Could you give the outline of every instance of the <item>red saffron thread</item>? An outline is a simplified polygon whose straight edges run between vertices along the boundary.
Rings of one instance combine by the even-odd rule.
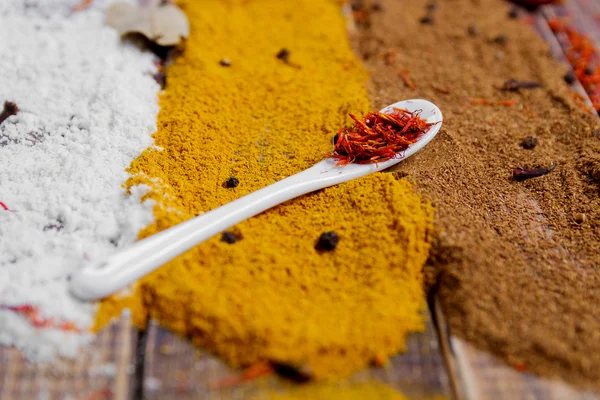
[[[7,310],[21,315],[29,321],[35,328],[52,328],[72,332],[82,333],[83,331],[76,326],[73,322],[61,321],[57,321],[52,318],[47,319],[42,316],[37,308],[31,305],[24,304],[26,305],[13,306],[0,304],[0,310]]]
[[[413,112],[403,109],[394,108],[391,113],[376,112],[366,114],[361,120],[350,113],[350,117],[355,121],[354,126],[342,129],[338,132],[334,150],[328,155],[337,160],[337,165],[343,166],[353,162],[361,164],[383,162],[395,158],[403,157],[399,153],[405,150],[414,143],[424,134],[428,132],[433,123],[428,123],[420,117],[420,110]]]

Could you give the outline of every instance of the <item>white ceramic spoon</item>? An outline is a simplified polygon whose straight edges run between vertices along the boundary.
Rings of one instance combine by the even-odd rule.
[[[421,117],[431,123],[435,123],[426,134],[413,144],[397,158],[376,164],[349,164],[343,167],[336,166],[336,160],[329,158],[322,161],[310,168],[208,212],[135,243],[129,247],[108,257],[105,261],[82,268],[71,277],[70,286],[71,293],[82,300],[100,299],[125,287],[198,244],[240,222],[295,197],[386,169],[413,155],[433,139],[441,128],[442,114],[437,106],[426,100],[415,99],[398,102],[383,108],[381,112],[391,112],[393,107],[413,111],[421,110]]]

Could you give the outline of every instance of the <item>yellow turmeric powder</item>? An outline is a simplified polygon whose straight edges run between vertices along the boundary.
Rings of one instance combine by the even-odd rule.
[[[421,268],[427,257],[433,210],[413,192],[409,182],[381,173],[295,199],[236,226],[243,239],[231,245],[215,237],[179,257],[139,282],[133,300],[113,298],[102,303],[97,325],[104,323],[124,304],[133,307],[134,315],[152,317],[168,328],[219,355],[235,367],[263,360],[272,360],[308,368],[316,378],[342,376],[404,349],[405,334],[423,328],[422,310],[424,302]],[[201,2],[189,0],[182,3],[192,27],[184,54],[168,70],[168,85],[162,98],[155,143],[159,148],[149,148],[131,164],[129,186],[144,183],[154,188],[148,196],[156,201],[155,222],[139,233],[146,237],[304,169],[323,158],[331,146],[331,138],[347,121],[348,112],[360,114],[370,109],[365,84],[367,77],[351,50],[337,0],[305,0],[290,2],[278,0],[206,0]],[[335,251],[319,254],[313,247],[321,232],[337,231],[341,241]],[[241,184],[233,189],[223,188],[223,181],[235,175]],[[282,48],[289,50],[289,63],[275,56]],[[230,67],[219,65],[222,58],[230,59]]]
[[[285,394],[276,394],[269,396],[261,395],[260,399],[277,400],[329,400],[333,399],[338,400],[406,400],[407,398],[403,395],[389,386],[379,382],[369,382],[367,383],[341,384],[323,383],[319,383],[295,387]]]

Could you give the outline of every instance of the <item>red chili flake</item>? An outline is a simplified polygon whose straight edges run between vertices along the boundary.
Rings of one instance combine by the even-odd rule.
[[[420,111],[413,112],[403,109],[394,108],[391,113],[374,112],[366,114],[362,119],[350,114],[355,123],[352,127],[341,129],[338,133],[333,152],[328,155],[338,160],[337,164],[343,166],[353,162],[361,164],[382,162],[402,156],[398,154],[414,143],[424,134],[428,132],[433,123],[428,123],[420,117]]]
[[[390,65],[394,64],[397,56],[397,53],[392,51],[390,52],[386,52],[384,55],[384,62],[386,65]]]
[[[9,208],[2,202],[0,202],[0,207],[6,211],[9,211]]]
[[[450,94],[451,92],[451,90],[437,86],[432,84],[431,87],[437,92],[444,94]]]
[[[525,372],[527,369],[526,365],[522,363],[518,362],[517,362],[513,364],[516,369],[521,372]]]
[[[411,88],[409,89],[414,89],[417,87],[416,86],[408,74],[409,70],[405,69],[401,71],[399,75],[402,79],[406,87]]]
[[[471,98],[469,99],[470,103],[475,104],[481,104],[486,105],[491,103],[488,100],[479,98]]]
[[[579,108],[581,110],[585,112],[591,112],[590,107],[586,104],[586,100],[585,97],[578,93],[573,91],[572,93],[572,97]]]
[[[596,112],[600,112],[600,56],[593,41],[587,36],[580,33],[576,30],[557,18],[554,18],[548,21],[549,26],[554,33],[560,34],[559,38],[566,53],[566,57],[573,67],[575,75],[589,96]]]
[[[274,372],[274,368],[272,364],[268,362],[257,362],[246,369],[239,375],[228,377],[211,382],[207,385],[211,389],[220,389],[238,386],[243,383],[260,378],[260,377],[272,374]]]
[[[524,110],[527,115],[532,118],[537,118],[537,114],[532,112],[528,104],[525,104],[524,106]]]
[[[516,104],[516,100],[509,100],[491,101],[486,99],[480,98],[470,98],[469,101],[472,104],[490,105],[495,106],[501,105],[506,106],[512,106]]]

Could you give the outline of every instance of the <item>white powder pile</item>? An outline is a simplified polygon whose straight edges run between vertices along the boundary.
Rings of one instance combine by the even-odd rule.
[[[65,332],[56,325],[60,322],[71,322],[84,331],[93,323],[95,308],[93,304],[79,302],[68,293],[68,274],[94,260],[98,260],[133,242],[139,230],[152,221],[151,203],[139,204],[143,188],[138,188],[129,197],[121,186],[129,176],[124,170],[151,142],[151,135],[155,130],[158,85],[151,76],[155,71],[153,56],[121,42],[116,32],[104,24],[105,11],[108,1],[96,0],[88,10],[72,13],[71,8],[79,0],[0,0],[0,107],[6,100],[15,102],[21,111],[0,125],[0,200],[10,211],[0,210],[0,345],[18,346],[30,359],[47,360],[58,354],[74,357],[79,346],[90,339],[90,335]],[[8,309],[24,304],[39,308],[40,318],[54,321],[53,327],[37,327],[27,318]]]

